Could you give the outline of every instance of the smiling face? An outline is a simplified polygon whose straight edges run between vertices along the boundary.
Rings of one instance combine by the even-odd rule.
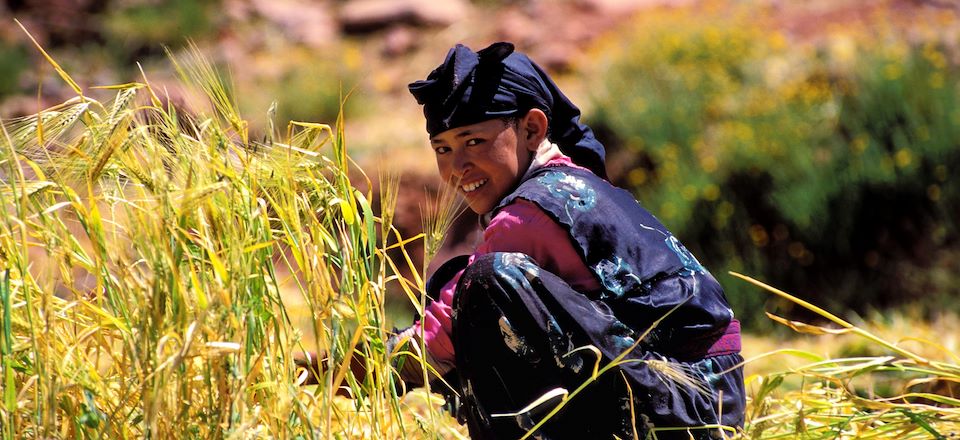
[[[517,184],[519,179],[527,169],[537,148],[545,135],[546,117],[538,110],[533,110],[514,124],[501,119],[494,119],[455,128],[442,132],[431,138],[431,144],[434,150],[441,178],[448,184],[457,186],[458,192],[465,198],[470,209],[480,215],[491,211]],[[531,118],[534,112],[540,113]]]

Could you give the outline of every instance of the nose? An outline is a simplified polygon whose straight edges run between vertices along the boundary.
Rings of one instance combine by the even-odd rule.
[[[472,164],[468,155],[463,149],[457,149],[452,152],[453,156],[452,165],[452,178],[458,180],[464,176]]]

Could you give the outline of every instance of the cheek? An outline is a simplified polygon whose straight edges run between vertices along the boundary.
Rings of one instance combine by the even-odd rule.
[[[447,160],[447,157],[443,155],[436,156],[436,161],[438,172],[441,178],[445,182],[449,182],[450,177],[452,173],[452,167],[449,160]]]
[[[515,139],[501,139],[501,142],[497,143],[491,152],[491,160],[496,163],[499,168],[505,171],[514,172],[518,166],[518,151],[517,144]]]

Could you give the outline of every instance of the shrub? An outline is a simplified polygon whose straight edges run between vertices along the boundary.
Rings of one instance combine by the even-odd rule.
[[[156,50],[164,45],[178,45],[183,43],[183,37],[187,35],[196,38],[212,34],[215,29],[215,12],[223,8],[219,1],[160,0],[161,1],[116,1],[103,17],[104,33],[107,40],[125,46],[128,50]]]
[[[928,296],[927,292],[905,292],[896,269],[902,260],[931,255],[955,242],[958,236],[952,221],[960,204],[957,184],[946,178],[960,163],[960,106],[957,67],[948,61],[954,55],[942,40],[910,41],[895,32],[835,34],[820,44],[793,42],[755,16],[724,15],[708,12],[673,11],[643,16],[626,32],[600,44],[595,51],[598,62],[586,73],[593,83],[591,123],[605,134],[615,163],[627,163],[610,170],[620,184],[634,189],[640,201],[677,233],[722,280],[735,307],[755,325],[762,321],[750,318],[764,303],[724,275],[727,270],[745,271],[799,291],[832,293],[817,300],[832,306],[860,309]]]
[[[18,47],[9,46],[0,41],[0,100],[11,94],[17,93],[20,89],[20,80],[21,74],[28,66],[28,59],[23,49]]]

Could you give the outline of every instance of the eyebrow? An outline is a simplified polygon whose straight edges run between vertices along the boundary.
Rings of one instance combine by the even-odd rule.
[[[470,129],[466,129],[456,134],[454,137],[458,139],[466,137],[474,134],[476,130]],[[434,138],[430,140],[431,144],[435,144],[441,143],[445,142],[439,139]]]

